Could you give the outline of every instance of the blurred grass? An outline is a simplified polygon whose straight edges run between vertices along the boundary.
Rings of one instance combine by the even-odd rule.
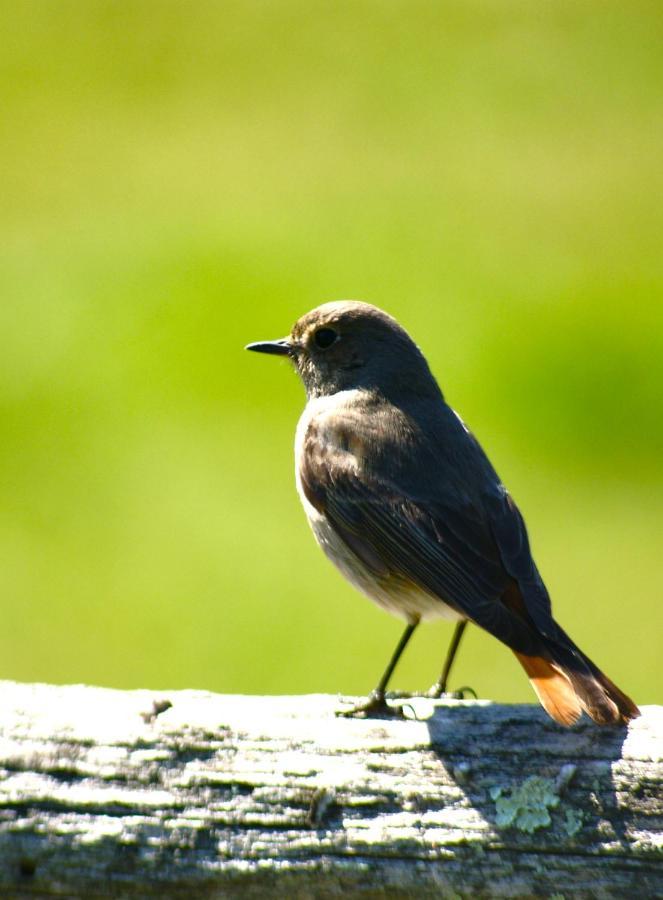
[[[661,700],[663,371],[661,12],[659,4],[487,2],[192,3],[19,0],[1,5],[0,229],[0,594],[3,600],[0,677],[259,692],[366,691],[374,684],[401,627],[347,587],[314,546],[292,484],[292,437],[304,394],[285,364],[242,353],[246,341],[283,335],[302,312],[328,299],[359,296],[396,314],[426,352],[450,401],[473,427],[523,509],[560,620],[584,649],[641,702]],[[495,699],[529,700],[530,688],[509,653],[487,636],[470,634],[454,680]],[[396,681],[423,688],[436,676],[451,629],[442,623],[421,629]]]

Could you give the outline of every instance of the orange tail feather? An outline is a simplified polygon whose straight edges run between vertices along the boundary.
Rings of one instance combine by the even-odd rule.
[[[599,670],[585,656],[586,672],[578,671],[558,662],[539,657],[525,655],[515,652],[516,656],[525,670],[542,705],[553,719],[565,726],[573,724],[583,710],[598,724],[625,724],[640,714],[638,707]]]
[[[559,671],[549,662],[541,657],[529,656],[513,651],[526,672],[542,706],[553,719],[563,726],[571,726],[581,716],[582,706],[568,678]]]

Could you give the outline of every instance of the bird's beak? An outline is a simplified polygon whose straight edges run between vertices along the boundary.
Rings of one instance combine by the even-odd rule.
[[[245,350],[275,355],[289,356],[291,352],[291,345],[288,338],[284,338],[272,341],[256,342],[246,345]]]

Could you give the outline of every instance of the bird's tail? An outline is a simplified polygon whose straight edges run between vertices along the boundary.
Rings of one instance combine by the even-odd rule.
[[[554,720],[563,725],[570,726],[577,720],[583,710],[598,724],[625,724],[641,714],[634,702],[609,679],[569,640],[572,649],[554,642],[547,646],[545,656],[530,656],[515,652],[516,656],[524,668],[543,707]]]

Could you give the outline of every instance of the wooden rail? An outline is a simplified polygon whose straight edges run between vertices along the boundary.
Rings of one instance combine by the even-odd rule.
[[[645,898],[663,896],[663,707],[647,707],[628,729],[600,728],[585,720],[569,731],[556,726],[538,707],[497,705],[478,701],[412,701],[406,708],[409,720],[351,720],[334,717],[340,698],[326,696],[264,697],[225,696],[193,691],[126,692],[81,686],[64,687],[0,682],[0,897],[281,897],[484,897]]]

